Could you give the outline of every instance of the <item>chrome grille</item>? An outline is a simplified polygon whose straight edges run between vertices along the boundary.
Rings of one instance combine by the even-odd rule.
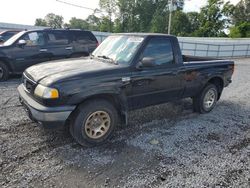
[[[33,80],[29,78],[24,74],[23,75],[23,84],[26,91],[30,93],[33,91],[36,84]]]

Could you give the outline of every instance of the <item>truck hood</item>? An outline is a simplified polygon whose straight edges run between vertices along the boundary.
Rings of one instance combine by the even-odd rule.
[[[99,59],[82,58],[78,58],[76,59],[72,59],[53,61],[39,64],[32,66],[25,70],[25,74],[36,82],[42,82],[42,84],[47,85],[56,82],[56,81],[74,77],[83,74],[101,70],[113,69],[117,67],[117,65],[107,62],[102,61]]]

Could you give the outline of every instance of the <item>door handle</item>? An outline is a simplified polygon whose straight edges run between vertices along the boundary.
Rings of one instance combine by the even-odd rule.
[[[66,47],[65,50],[72,50],[74,48],[72,47]]]
[[[40,52],[47,52],[47,49],[40,49]]]

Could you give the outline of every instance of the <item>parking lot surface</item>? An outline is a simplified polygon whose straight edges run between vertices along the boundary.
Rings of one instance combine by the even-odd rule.
[[[61,130],[45,130],[29,120],[18,100],[17,87],[20,82],[20,78],[15,78],[0,84],[0,187],[42,187],[46,186],[59,187],[250,187],[250,59],[236,60],[236,66],[232,84],[224,90],[223,94],[215,109],[210,113],[201,115],[192,112],[192,101],[188,99],[135,111],[129,113],[129,125],[117,129],[111,141],[101,146],[90,148],[85,148],[76,144],[67,131]]]

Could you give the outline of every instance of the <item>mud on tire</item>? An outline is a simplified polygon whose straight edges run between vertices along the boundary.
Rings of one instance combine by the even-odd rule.
[[[95,100],[91,100],[84,103],[79,106],[74,113],[71,120],[70,127],[70,132],[73,137],[80,145],[85,146],[92,146],[99,145],[103,143],[109,139],[118,123],[118,114],[116,109],[113,104],[105,100],[99,99]]]

